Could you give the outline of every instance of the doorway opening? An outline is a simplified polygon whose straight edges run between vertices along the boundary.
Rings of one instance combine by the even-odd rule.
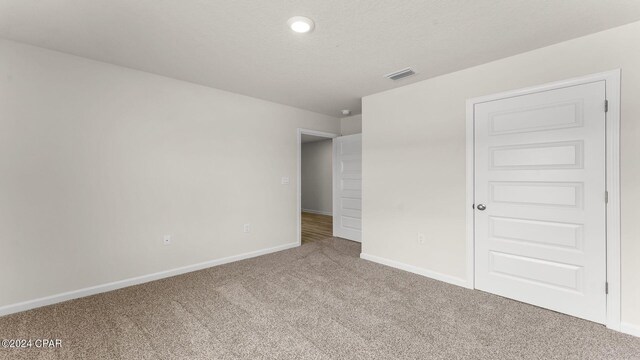
[[[335,134],[303,129],[298,129],[298,187],[297,206],[298,228],[298,244],[336,237],[357,242],[362,242],[362,133],[342,136]]]
[[[333,139],[339,135],[335,134],[304,129],[298,129],[298,209],[297,213],[298,219],[298,241],[300,245],[333,237]]]

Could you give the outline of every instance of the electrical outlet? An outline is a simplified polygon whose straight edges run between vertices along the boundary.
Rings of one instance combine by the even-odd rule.
[[[244,224],[243,228],[243,232],[245,233],[249,233],[250,231],[250,224],[246,223],[248,224]]]
[[[417,240],[418,244],[422,245],[426,242],[426,238],[424,234],[422,233],[418,233],[417,236]]]
[[[282,177],[281,180],[281,184],[283,185],[287,185],[291,182],[290,181],[289,177]]]
[[[166,245],[170,245],[172,243],[172,239],[171,235],[164,235],[163,240],[163,244]]]

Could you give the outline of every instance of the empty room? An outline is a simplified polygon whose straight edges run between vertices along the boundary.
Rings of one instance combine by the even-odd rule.
[[[0,0],[0,359],[588,359],[640,359],[640,0],[626,0],[293,1],[149,0]]]

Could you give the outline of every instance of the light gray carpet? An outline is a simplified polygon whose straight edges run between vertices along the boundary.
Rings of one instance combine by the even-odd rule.
[[[328,239],[286,251],[14,315],[0,318],[0,338],[61,338],[64,348],[48,350],[0,350],[1,359],[640,359],[640,339],[607,330],[603,326],[477,291],[468,290],[359,259],[360,244],[342,240]]]

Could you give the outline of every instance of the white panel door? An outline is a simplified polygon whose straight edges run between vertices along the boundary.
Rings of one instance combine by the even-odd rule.
[[[606,322],[606,283],[605,122],[605,82],[601,81],[482,103],[474,105],[475,164],[475,285],[478,289],[600,323]]]
[[[333,139],[334,153],[334,170],[333,233],[334,236],[356,241],[361,242],[361,227],[362,217],[361,213],[362,205],[362,138],[361,134],[356,134],[347,136],[338,137]]]

